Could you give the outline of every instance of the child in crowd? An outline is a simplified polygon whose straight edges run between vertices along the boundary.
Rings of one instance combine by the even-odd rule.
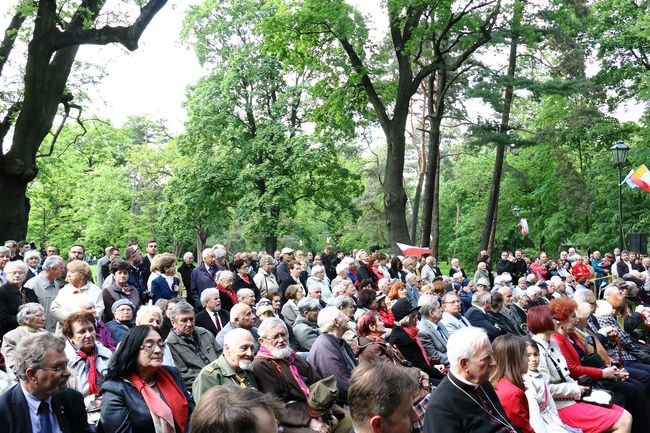
[[[530,425],[536,433],[582,433],[580,429],[575,428],[565,425],[560,418],[554,401],[549,391],[547,381],[538,370],[540,356],[537,344],[532,339],[526,338],[526,347],[528,362],[528,370],[524,377],[524,381],[526,389],[525,394],[528,400],[530,419]]]

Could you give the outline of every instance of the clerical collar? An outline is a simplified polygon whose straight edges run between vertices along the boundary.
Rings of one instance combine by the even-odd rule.
[[[458,386],[467,390],[476,390],[480,387],[477,384],[470,382],[459,376],[452,374],[452,372],[449,372],[448,375],[450,381],[454,384]]]

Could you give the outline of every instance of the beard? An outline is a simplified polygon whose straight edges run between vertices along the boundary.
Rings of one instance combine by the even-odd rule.
[[[271,351],[271,355],[275,358],[280,359],[284,359],[290,356],[292,352],[292,350],[289,346],[284,348],[275,348]]]
[[[250,370],[252,365],[252,361],[248,360],[240,360],[238,363],[239,368],[243,370]]]

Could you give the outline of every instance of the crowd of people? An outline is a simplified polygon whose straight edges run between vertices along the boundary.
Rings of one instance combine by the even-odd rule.
[[[6,241],[0,251],[0,423],[9,433],[136,432],[168,433],[247,432],[329,433],[492,432],[554,433],[563,432],[644,432],[650,420],[650,290],[650,259],[628,251],[582,256],[572,248],[552,259],[544,252],[529,258],[520,251],[503,251],[495,261],[483,250],[466,271],[455,257],[444,275],[432,255],[406,257],[386,255],[378,246],[349,252],[336,251],[328,245],[319,255],[286,247],[274,252],[230,252],[221,244],[201,251],[198,266],[191,251],[184,254],[180,266],[174,254],[158,252],[158,243],[151,239],[145,246],[107,247],[94,276],[81,244],[70,246],[65,260],[52,245],[36,251],[26,242]]]

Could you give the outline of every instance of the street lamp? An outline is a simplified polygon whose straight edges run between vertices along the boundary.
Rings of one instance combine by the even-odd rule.
[[[622,197],[622,169],[626,162],[628,151],[629,153],[629,147],[624,142],[619,140],[610,148],[618,171],[618,201],[619,223],[619,245],[621,249],[625,249],[624,239],[623,222]]]
[[[521,212],[521,208],[520,208],[517,206],[515,206],[512,210],[517,219],[517,223],[519,223],[519,220]],[[516,231],[514,241],[514,249],[517,250],[517,244],[518,236],[518,231]]]

